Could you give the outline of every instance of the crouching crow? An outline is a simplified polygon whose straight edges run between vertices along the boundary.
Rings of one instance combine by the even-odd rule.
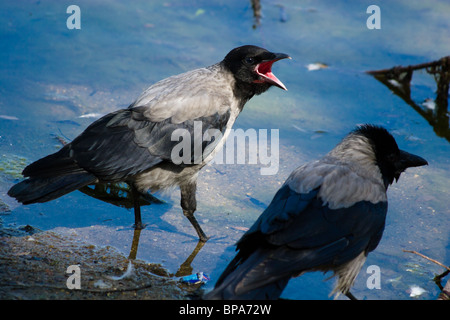
[[[31,164],[24,169],[23,175],[28,178],[15,185],[9,190],[8,194],[24,204],[49,201],[87,185],[102,182],[113,182],[126,181],[131,187],[134,200],[135,228],[143,228],[138,199],[139,192],[154,191],[179,185],[181,193],[181,205],[184,214],[195,228],[200,240],[206,241],[207,237],[194,217],[196,206],[196,182],[199,170],[212,159],[217,149],[221,148],[234,122],[248,100],[254,96],[264,92],[274,85],[286,90],[285,86],[272,72],[271,68],[274,62],[291,57],[281,53],[273,53],[259,47],[247,45],[233,49],[226,56],[223,61],[208,67],[198,69],[161,80],[147,89],[126,109],[119,110],[104,116],[87,127],[85,131],[60,150]],[[173,152],[182,138],[189,139],[188,144],[194,152],[188,152],[184,149]],[[198,121],[201,131],[200,138],[193,128]],[[216,133],[211,136],[208,132]]]
[[[364,125],[357,128],[332,150],[321,159],[304,165],[293,171],[267,208],[253,225],[237,243],[238,253],[223,272],[212,291],[205,295],[204,299],[278,299],[291,277],[295,277],[309,271],[333,271],[338,280],[332,294],[345,293],[350,299],[355,298],[349,291],[368,254],[376,248],[382,236],[387,210],[387,189],[406,168],[427,165],[425,159],[398,149],[395,139],[383,128],[371,125]]]

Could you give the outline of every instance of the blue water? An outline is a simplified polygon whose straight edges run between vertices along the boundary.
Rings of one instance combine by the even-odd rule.
[[[81,10],[81,29],[69,30],[66,25],[68,4],[57,1],[1,1],[0,9],[0,170],[0,201],[11,210],[1,214],[3,227],[17,227],[28,224],[39,229],[79,235],[80,239],[100,246],[110,245],[127,254],[131,248],[133,215],[132,211],[99,201],[80,192],[74,192],[49,203],[21,206],[8,197],[5,192],[17,181],[22,166],[61,148],[60,138],[71,140],[99,115],[126,107],[149,85],[165,77],[220,61],[230,49],[245,44],[255,44],[276,52],[288,53],[293,59],[277,62],[272,69],[288,88],[287,92],[274,88],[249,102],[235,124],[235,129],[279,129],[280,145],[279,171],[274,175],[261,177],[258,165],[214,165],[205,167],[199,176],[197,217],[210,238],[191,264],[193,272],[202,271],[210,274],[209,289],[234,254],[234,244],[252,224],[293,169],[326,153],[358,124],[368,122],[383,125],[393,133],[400,147],[427,159],[430,166],[410,169],[389,190],[389,212],[384,236],[378,248],[369,257],[358,278],[352,291],[356,297],[368,299],[410,299],[410,287],[415,285],[427,290],[418,299],[435,299],[439,291],[431,278],[444,269],[417,256],[401,251],[413,249],[450,266],[449,230],[450,226],[449,141],[437,135],[432,126],[413,108],[365,71],[432,61],[450,54],[450,4],[445,1],[398,1],[381,3],[381,29],[369,30],[366,25],[368,1],[292,1],[262,1],[263,16],[260,26],[255,29],[250,1],[137,1],[132,4],[118,1],[76,1]],[[143,221],[149,225],[141,233],[137,258],[161,264],[174,274],[197,245],[195,232],[180,211],[178,189],[156,195],[167,203],[143,207]],[[282,295],[289,299],[327,299],[334,280],[324,281],[330,274],[314,273],[292,280]],[[436,85],[430,75],[414,72],[411,89],[413,98],[418,105],[426,99],[435,97]],[[368,290],[366,267],[377,264],[381,270],[381,289]],[[306,65],[323,62],[327,68],[309,72]]]

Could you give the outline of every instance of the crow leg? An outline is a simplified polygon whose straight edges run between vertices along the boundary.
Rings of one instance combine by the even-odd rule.
[[[134,227],[136,230],[140,230],[144,228],[144,226],[141,219],[141,210],[139,200],[140,194],[136,188],[132,185],[130,185],[132,198],[134,208],[135,222]]]
[[[196,208],[196,181],[192,182],[180,185],[181,197],[181,206],[183,210],[183,213],[187,218],[195,229],[201,242],[205,242],[209,239],[203,231],[201,227],[196,219],[194,215]]]
[[[359,300],[349,291],[348,291],[344,294],[351,300]]]

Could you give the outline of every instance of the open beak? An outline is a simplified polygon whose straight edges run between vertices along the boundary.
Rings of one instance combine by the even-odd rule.
[[[278,87],[284,90],[288,90],[287,89],[283,83],[272,73],[271,68],[273,64],[274,63],[279,60],[289,58],[287,59],[292,59],[289,55],[281,53],[275,53],[274,56],[276,57],[269,59],[271,60],[264,60],[257,65],[255,69],[255,71],[261,78],[260,80],[256,80],[253,82],[257,82],[261,83],[264,82],[269,83]]]

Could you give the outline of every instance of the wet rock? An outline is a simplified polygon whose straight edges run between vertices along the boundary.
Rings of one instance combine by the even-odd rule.
[[[192,294],[194,289],[179,284],[177,280],[167,276],[166,272],[159,266],[138,260],[133,260],[133,273],[126,277],[120,277],[120,281],[114,281],[114,275],[123,273],[131,263],[128,259],[111,247],[99,247],[81,242],[75,237],[65,237],[52,231],[47,231],[33,234],[32,241],[30,236],[22,236],[0,235],[0,284],[0,299],[118,299],[188,299]],[[69,266],[79,266],[80,274],[80,289],[69,289],[67,284],[72,274],[67,272]],[[24,226],[22,232],[31,232],[35,230],[32,226]]]

